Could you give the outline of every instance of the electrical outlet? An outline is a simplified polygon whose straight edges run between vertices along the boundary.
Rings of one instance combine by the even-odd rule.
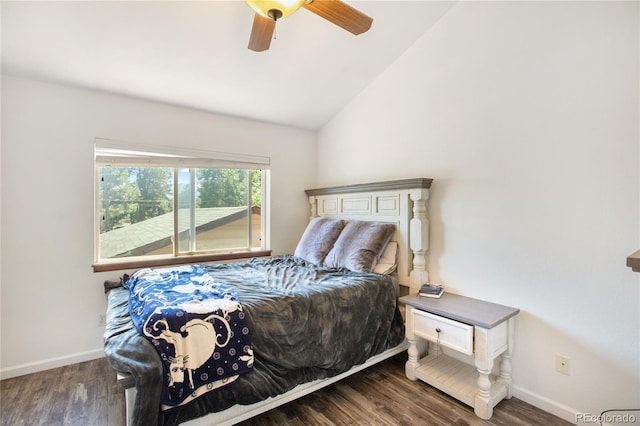
[[[569,357],[563,355],[557,354],[556,357],[556,370],[561,373],[566,375],[570,375],[570,361]]]
[[[106,324],[106,315],[104,314],[100,314],[98,317],[98,325],[101,326],[105,326]]]

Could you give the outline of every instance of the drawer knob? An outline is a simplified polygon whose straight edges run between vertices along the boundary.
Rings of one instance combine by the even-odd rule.
[[[440,331],[442,330],[438,327],[434,330],[438,333],[442,332]]]

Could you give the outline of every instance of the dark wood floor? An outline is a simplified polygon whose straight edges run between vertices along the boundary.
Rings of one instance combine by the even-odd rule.
[[[494,410],[494,416],[488,422],[477,418],[471,408],[422,382],[410,382],[404,375],[405,354],[401,354],[326,388],[242,423],[241,426],[296,425],[498,425],[506,426],[521,425],[555,426],[571,424],[515,398],[500,402]],[[124,394],[115,381],[115,375],[104,358],[7,380],[0,381],[0,424],[4,426],[23,425],[78,425],[115,426],[124,424]]]

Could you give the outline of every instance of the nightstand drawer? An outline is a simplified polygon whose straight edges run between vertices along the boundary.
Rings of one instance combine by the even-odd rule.
[[[473,326],[444,318],[421,311],[417,309],[411,309],[411,319],[414,333],[418,336],[434,342],[439,340],[439,344],[469,355],[473,355]]]

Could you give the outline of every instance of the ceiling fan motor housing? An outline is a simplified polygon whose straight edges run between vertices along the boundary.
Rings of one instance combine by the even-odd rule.
[[[267,13],[268,17],[276,21],[281,18],[282,18],[283,14],[283,13],[281,10],[277,9],[270,9]]]

